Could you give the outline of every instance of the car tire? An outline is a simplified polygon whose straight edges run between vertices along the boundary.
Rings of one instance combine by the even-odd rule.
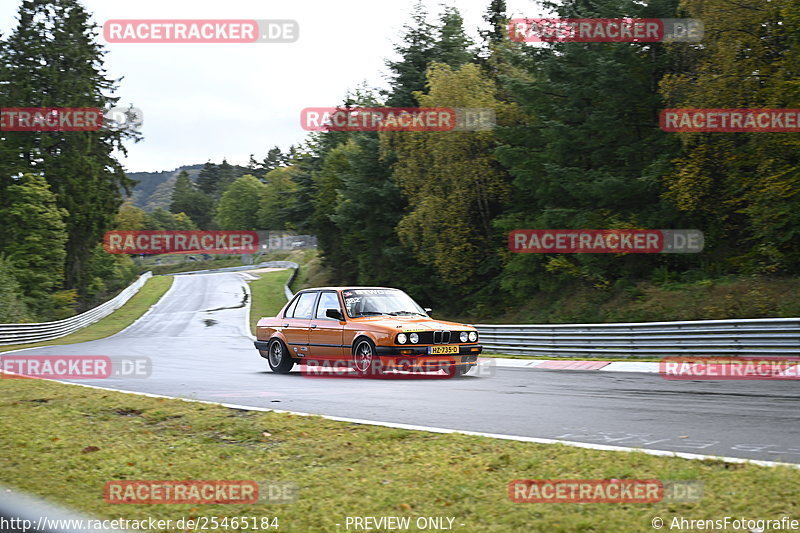
[[[445,374],[450,378],[454,377],[458,377],[466,375],[473,367],[469,365],[449,364],[445,369]]]
[[[268,354],[267,361],[272,372],[280,374],[286,374],[290,372],[294,365],[294,361],[289,354],[288,349],[284,343],[278,339],[273,339],[268,346]]]
[[[360,338],[355,343],[353,349],[353,359],[352,366],[356,373],[363,375],[378,375],[382,374],[381,364],[376,351],[375,344],[369,338]]]
[[[459,365],[457,368],[457,375],[462,376],[466,375],[467,373],[471,371],[474,367],[470,365]]]

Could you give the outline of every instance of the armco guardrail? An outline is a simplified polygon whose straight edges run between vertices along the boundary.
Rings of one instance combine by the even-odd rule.
[[[297,263],[291,262],[284,262],[288,264],[286,268],[294,269],[292,274],[284,286],[284,290],[287,300],[291,300],[294,295],[289,286],[294,280],[298,272],[299,266]]]
[[[146,272],[112,299],[96,307],[78,315],[58,321],[39,323],[0,324],[0,345],[29,343],[54,339],[70,334],[107,316],[127,302],[145,283],[152,276],[152,272]]]
[[[800,356],[800,318],[778,319],[745,319],[632,323],[546,325],[498,325],[476,324],[482,344],[487,352],[540,356],[621,357],[638,356],[657,357],[691,355],[764,356]]]

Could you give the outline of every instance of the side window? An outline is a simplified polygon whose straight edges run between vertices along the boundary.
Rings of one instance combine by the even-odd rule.
[[[293,318],[306,319],[310,319],[312,316],[313,308],[318,292],[310,292],[308,293],[303,293],[300,297],[293,313]]]
[[[285,318],[291,318],[293,315],[295,309],[299,301],[300,297],[295,297],[288,307],[287,307],[286,311],[284,315]]]
[[[318,319],[327,319],[326,314],[326,309],[340,309],[338,297],[336,292],[323,292],[320,297],[315,316]]]

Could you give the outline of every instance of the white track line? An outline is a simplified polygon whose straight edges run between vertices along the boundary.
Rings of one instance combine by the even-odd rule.
[[[144,313],[132,323],[128,326],[116,333],[102,339],[107,339],[123,333],[148,317],[151,313],[162,301],[166,301],[166,299],[175,288],[176,284],[175,278],[174,278],[168,289],[154,304],[150,306],[148,310]]]
[[[251,341],[255,341],[256,337],[252,333],[250,327],[250,320],[252,301],[252,293],[249,284],[246,279],[247,277],[251,278],[251,281],[259,278],[246,273],[239,276],[242,281],[247,298],[244,314],[245,327],[244,331],[246,335]]]
[[[630,452],[639,452],[655,456],[674,457],[692,460],[715,460],[732,463],[741,463],[772,467],[781,466],[800,469],[800,464],[689,453],[605,445],[553,439],[478,432],[391,422],[385,422],[300,412],[192,399],[110,388],[53,380],[48,380],[64,384],[149,397],[170,399],[221,406],[234,409],[292,414],[302,416],[319,416],[328,420],[417,431],[425,431],[444,434],[453,433],[507,440],[545,444],[559,444],[575,447],[605,451]],[[509,367],[535,366],[542,360],[530,361],[515,359],[492,358],[502,366],[504,362],[509,362]],[[161,300],[165,299],[175,286],[174,280],[167,292],[146,312],[133,323],[115,335],[122,333],[146,317]],[[249,333],[249,314],[252,295],[250,295],[245,315],[245,331]],[[22,349],[0,353],[0,356],[27,349]],[[250,294],[249,285],[243,281],[246,291]],[[250,334],[250,339],[256,339]]]
[[[148,397],[179,400],[187,402],[221,406],[232,409],[292,414],[302,416],[318,416],[327,420],[408,430],[447,434],[461,434],[506,440],[544,444],[561,444],[567,446],[604,451],[629,452],[639,452],[655,456],[680,458],[690,460],[715,460],[729,463],[750,464],[771,467],[785,467],[800,469],[800,464],[721,456],[716,456],[664,450],[656,450],[587,443],[554,439],[500,434],[443,428],[391,422],[385,422],[354,418],[325,415],[234,404],[193,399],[103,387],[78,383],[64,382],[48,379],[45,381],[56,381],[63,384]]]

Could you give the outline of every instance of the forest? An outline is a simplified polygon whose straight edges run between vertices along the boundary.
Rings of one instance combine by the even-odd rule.
[[[546,8],[562,18],[692,18],[704,21],[702,42],[575,42],[529,43],[510,40],[505,1],[490,0],[477,41],[471,38],[457,9],[448,6],[429,14],[420,3],[396,39],[395,56],[386,60],[387,89],[361,84],[350,88],[340,107],[445,107],[493,109],[498,125],[489,131],[311,131],[304,142],[283,150],[275,146],[243,166],[208,161],[198,171],[180,173],[163,208],[145,211],[129,200],[134,184],[111,151],[139,139],[136,131],[0,132],[0,314],[2,322],[65,317],[123,287],[139,274],[132,258],[106,255],[100,246],[104,232],[114,229],[196,229],[285,230],[316,235],[326,280],[338,284],[383,285],[403,288],[418,300],[454,315],[477,317],[503,315],[536,301],[555,303],[564,295],[586,295],[592,306],[641,291],[641,284],[711,283],[720,279],[787,280],[800,271],[800,136],[796,133],[734,133],[664,132],[658,124],[661,110],[687,108],[800,108],[800,4],[792,0],[653,0],[646,2],[607,0],[549,2]],[[25,2],[19,11],[22,22],[10,35],[0,37],[0,101],[19,107],[109,107],[116,81],[106,78],[89,16],[76,0],[68,0],[49,10],[46,2]],[[699,254],[515,254],[507,248],[508,233],[515,229],[698,229],[705,234],[705,249]],[[65,64],[78,72],[68,80],[57,73]]]

